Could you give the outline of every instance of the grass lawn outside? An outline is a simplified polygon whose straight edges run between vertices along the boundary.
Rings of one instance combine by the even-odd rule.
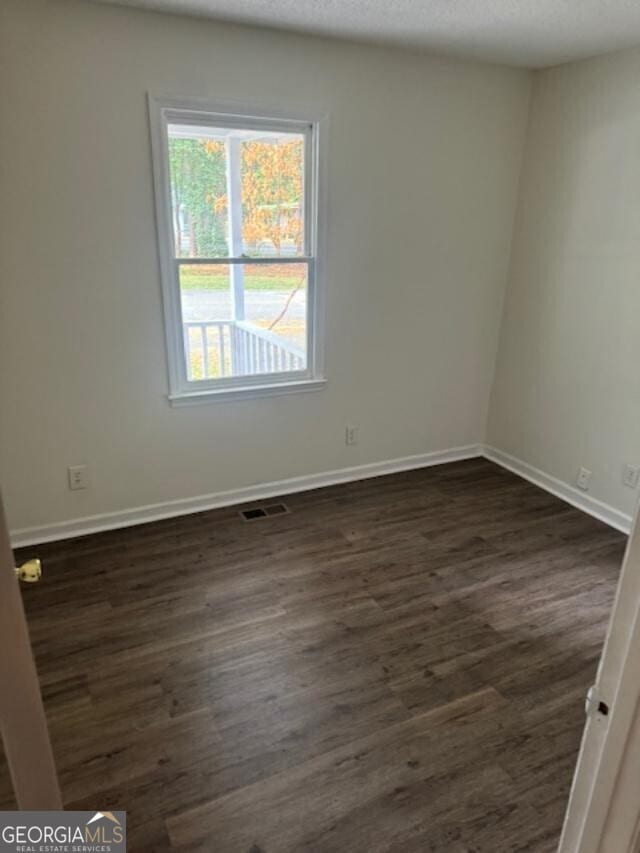
[[[299,265],[274,265],[269,267],[254,267],[250,270],[244,269],[244,290],[271,291],[291,291],[306,277],[306,264],[301,270]],[[224,265],[209,267],[200,265],[184,266],[180,270],[180,289],[228,291],[230,287],[229,267]]]

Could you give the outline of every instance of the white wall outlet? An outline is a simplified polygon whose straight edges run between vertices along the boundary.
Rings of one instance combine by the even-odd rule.
[[[346,445],[354,445],[358,443],[359,431],[359,427],[351,425],[347,425],[345,429],[345,439]]]
[[[640,473],[640,468],[626,463],[623,470],[623,484],[632,489],[636,489],[638,485]]]
[[[88,478],[88,470],[86,465],[80,465],[76,466],[71,466],[67,468],[68,476],[68,485],[70,490],[79,490],[88,488],[89,483]]]
[[[579,488],[586,491],[589,489],[592,471],[583,467],[581,467],[577,477],[576,483]]]

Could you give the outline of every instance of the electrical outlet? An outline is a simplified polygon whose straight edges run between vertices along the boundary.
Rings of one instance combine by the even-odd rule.
[[[632,489],[636,489],[638,485],[640,472],[640,468],[627,464],[623,468],[623,484]]]
[[[357,426],[347,425],[345,429],[345,439],[346,445],[353,445],[357,444],[358,440],[358,433],[359,431]]]
[[[88,470],[86,465],[68,466],[68,485],[70,490],[80,490],[88,488]]]
[[[590,482],[592,474],[592,471],[583,467],[579,471],[576,483],[579,488],[586,491],[589,489]]]

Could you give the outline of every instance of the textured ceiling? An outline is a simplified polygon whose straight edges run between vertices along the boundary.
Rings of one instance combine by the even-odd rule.
[[[362,40],[428,48],[460,56],[528,67],[546,66],[622,48],[640,43],[640,0],[103,0],[125,5],[205,16],[226,20]]]

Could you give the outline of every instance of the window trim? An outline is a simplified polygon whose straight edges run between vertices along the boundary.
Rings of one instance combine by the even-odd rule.
[[[149,93],[148,98],[158,249],[165,333],[169,392],[168,399],[173,406],[322,389],[326,381],[324,370],[324,214],[326,196],[322,158],[326,149],[326,118],[237,102],[224,102],[190,97],[158,96]],[[282,259],[248,258],[175,258],[171,206],[167,127],[168,123],[194,124],[218,121],[224,126],[254,127],[305,134],[305,164],[304,187],[305,236],[304,255]],[[307,267],[307,365],[305,370],[245,376],[189,381],[186,372],[178,271],[181,263],[212,264],[247,264],[273,263],[278,261],[304,263]]]

